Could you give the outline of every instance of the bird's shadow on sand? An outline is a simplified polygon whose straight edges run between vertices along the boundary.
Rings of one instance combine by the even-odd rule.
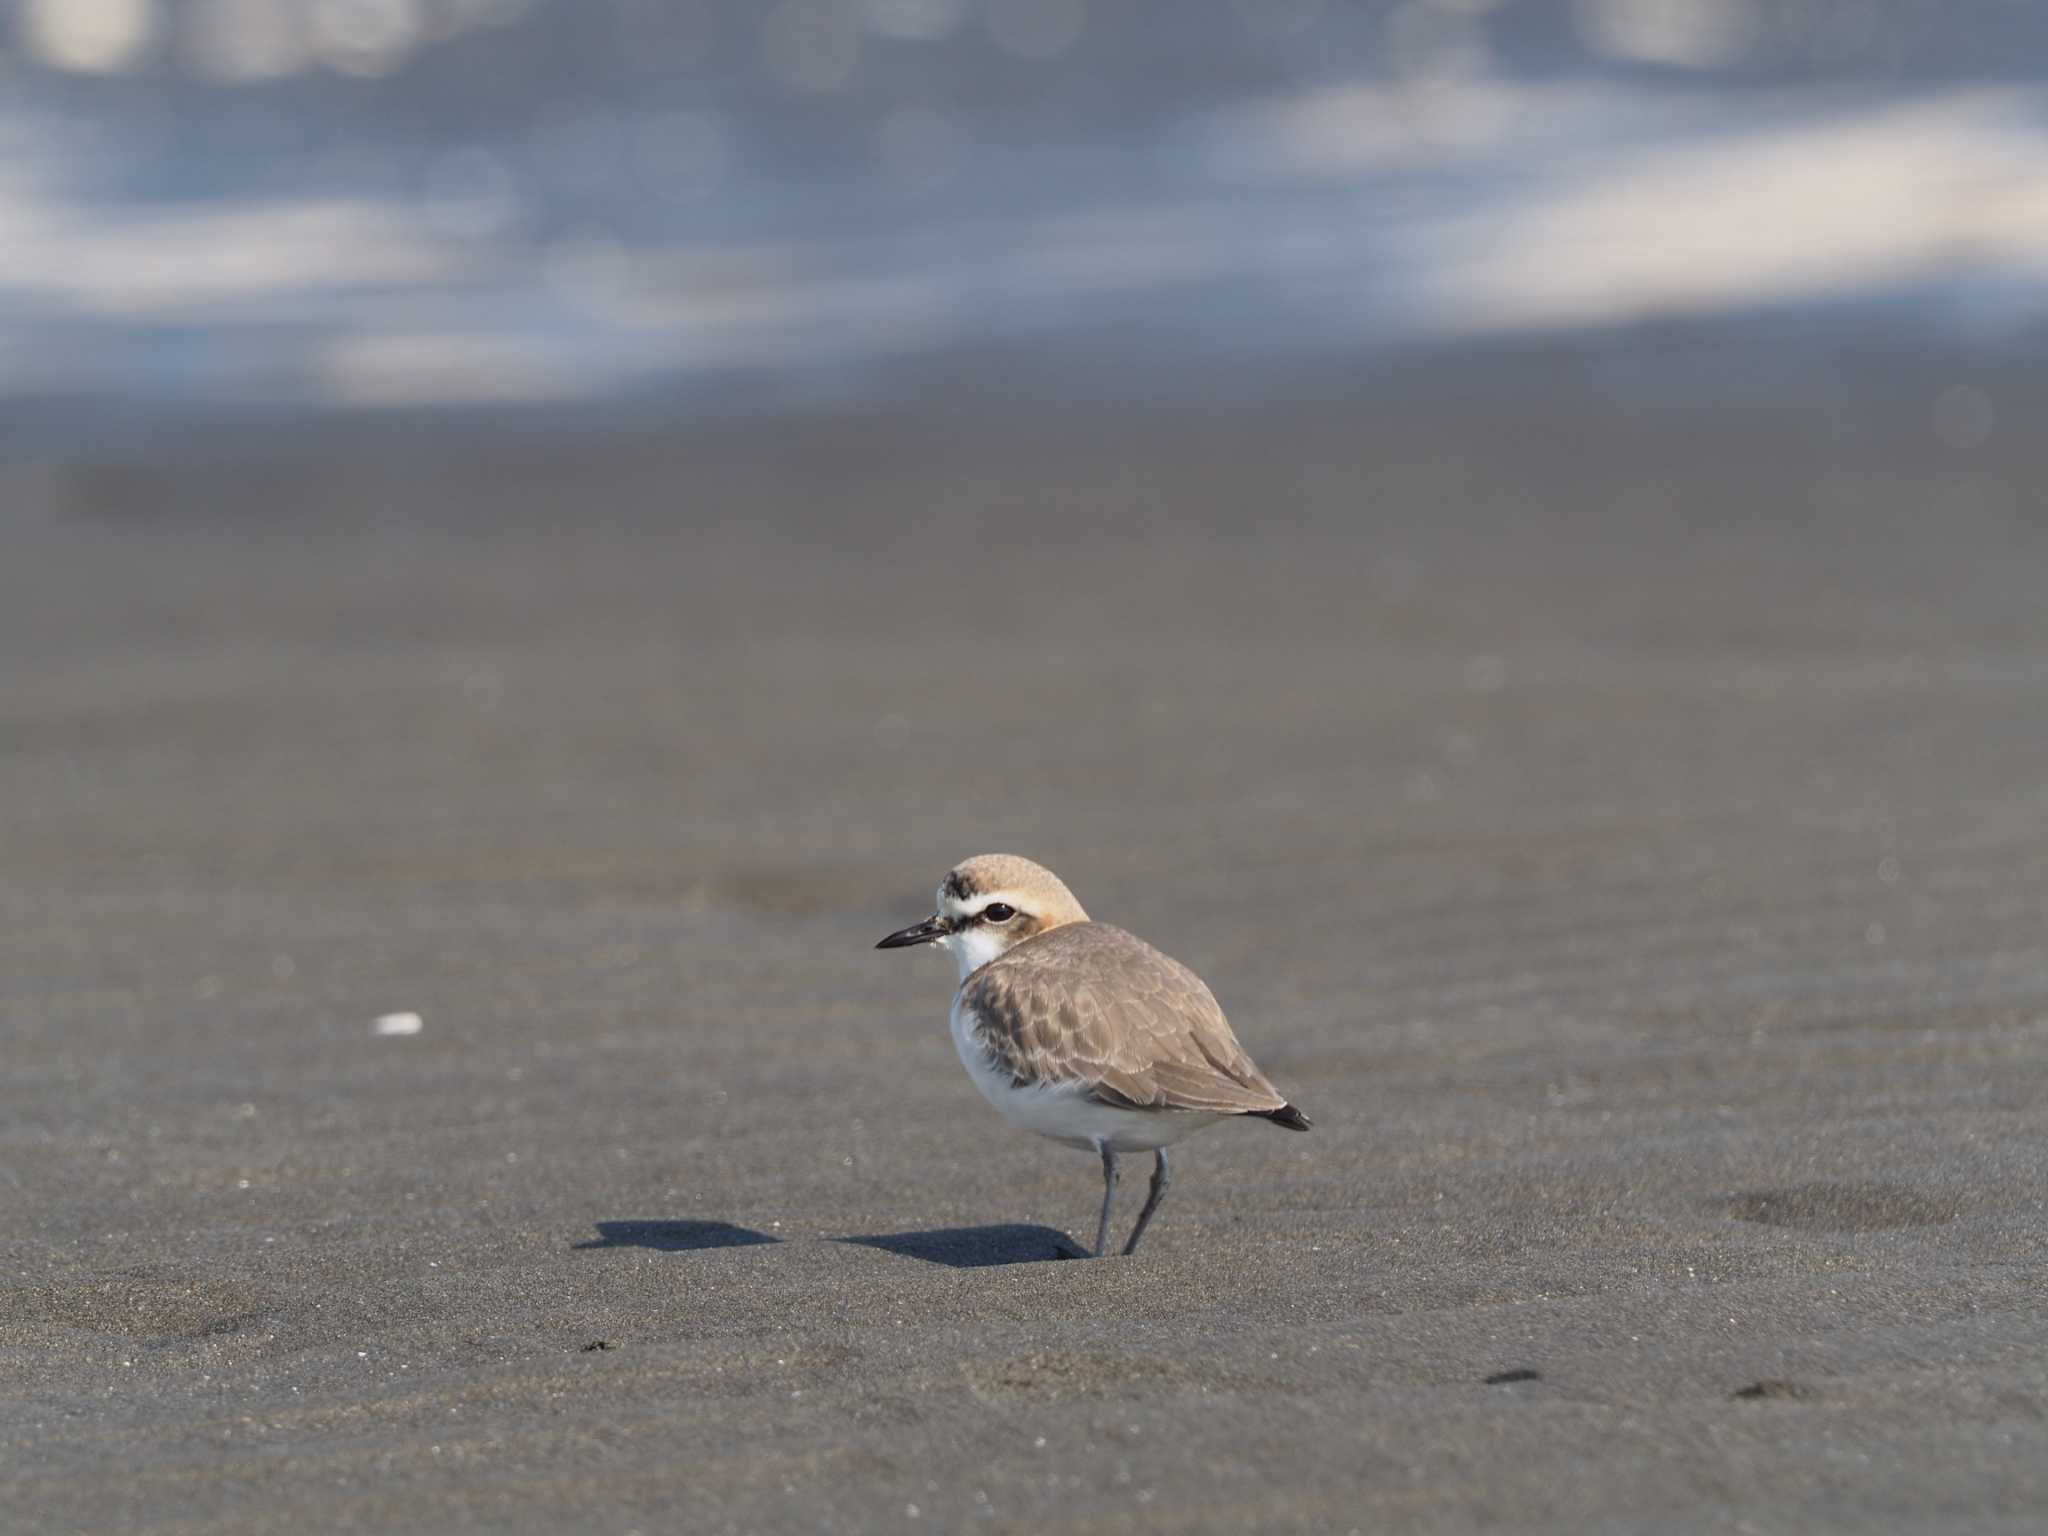
[[[985,1267],[1088,1257],[1066,1234],[1044,1226],[1009,1224],[844,1237],[834,1241],[874,1248],[898,1255],[956,1268]]]
[[[602,1221],[595,1224],[600,1237],[573,1245],[577,1250],[629,1248],[642,1248],[665,1252],[678,1252],[779,1243],[779,1238],[727,1222],[712,1220],[648,1220],[644,1221]]]

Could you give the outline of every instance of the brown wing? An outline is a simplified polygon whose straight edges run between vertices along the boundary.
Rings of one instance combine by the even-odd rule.
[[[1122,1107],[1201,1110],[1219,1113],[1260,1113],[1283,1109],[1287,1101],[1260,1072],[1236,1039],[1212,993],[1193,972],[1134,936],[1107,924],[1069,924],[1020,944],[967,979],[964,999],[978,1015],[983,1041],[1019,1084],[1083,1081],[1096,1099]]]

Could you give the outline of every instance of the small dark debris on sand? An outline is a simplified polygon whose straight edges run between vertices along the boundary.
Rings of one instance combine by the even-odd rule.
[[[1815,1231],[1870,1232],[1939,1225],[1955,1220],[1960,1208],[1957,1199],[1897,1185],[1868,1182],[1817,1182],[1788,1187],[1747,1191],[1728,1198],[1724,1206],[1735,1219],[1762,1225]]]
[[[1775,1379],[1763,1379],[1737,1390],[1730,1396],[1735,1400],[1812,1400],[1820,1395],[1814,1388],[1794,1381]]]
[[[1484,1378],[1484,1385],[1505,1385],[1542,1380],[1541,1373],[1533,1369],[1525,1368],[1516,1368],[1495,1373]]]

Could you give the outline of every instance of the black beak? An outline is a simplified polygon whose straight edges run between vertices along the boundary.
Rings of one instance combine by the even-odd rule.
[[[952,930],[947,920],[939,916],[934,916],[914,925],[892,933],[877,943],[876,949],[889,949],[929,944],[948,936]]]

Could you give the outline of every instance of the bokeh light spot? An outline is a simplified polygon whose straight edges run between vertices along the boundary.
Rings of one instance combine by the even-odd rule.
[[[608,230],[587,224],[567,232],[549,245],[543,258],[548,281],[563,299],[590,309],[607,311],[615,307],[623,296],[629,277],[629,260],[626,251]]]
[[[539,0],[436,0],[428,17],[434,36],[446,37],[481,28],[511,26],[526,18]]]
[[[192,70],[200,76],[229,83],[278,78],[300,72],[308,63],[309,48],[299,7],[288,0],[195,0],[183,17],[179,49]]]
[[[1756,38],[1758,16],[1754,0],[1575,0],[1574,19],[1580,35],[1590,49],[1609,58],[1703,70],[1727,66],[1744,56]]]
[[[1321,20],[1326,8],[1326,0],[1233,0],[1233,4],[1247,30],[1257,37],[1282,38],[1301,34]]]
[[[876,129],[874,145],[876,160],[884,176],[898,188],[913,192],[930,191],[954,179],[963,163],[966,131],[956,119],[939,109],[921,104],[905,104],[888,111]]]
[[[422,18],[419,0],[318,0],[312,13],[314,42],[324,62],[342,73],[366,76],[387,75],[402,67],[421,40]]]
[[[672,198],[698,198],[714,193],[725,175],[728,157],[725,133],[716,119],[700,112],[681,111],[656,115],[641,126],[636,137],[636,160],[642,182],[651,193]]]
[[[628,153],[625,130],[610,110],[600,105],[572,100],[555,103],[543,111],[533,131],[533,166],[538,177],[553,191],[586,196],[611,185]]]
[[[956,30],[962,19],[964,0],[863,0],[862,8],[870,29],[879,35],[906,40],[931,40],[948,36]]]
[[[22,37],[31,55],[47,66],[72,72],[114,74],[132,71],[145,60],[155,40],[157,21],[155,0],[26,0]]]
[[[986,19],[990,33],[1000,48],[1023,58],[1041,60],[1054,58],[1068,50],[1080,37],[1086,25],[1085,0],[988,0]]]
[[[820,0],[782,0],[762,23],[761,37],[762,56],[770,73],[787,89],[805,95],[823,95],[845,90],[851,83],[860,63],[861,29],[854,11],[844,3],[833,4]]]
[[[1416,81],[1438,81],[1470,78],[1485,72],[1488,62],[1486,42],[1477,24],[1464,15],[1438,8],[1424,0],[1411,0],[1390,13],[1387,22],[1388,41],[1394,68],[1405,79]]]
[[[719,33],[717,12],[704,0],[622,0],[617,15],[617,43],[625,59],[648,71],[676,72],[702,63],[712,51]]]
[[[512,176],[499,156],[481,147],[467,147],[444,153],[429,164],[423,183],[423,213],[436,232],[458,239],[484,240],[501,234],[513,223],[518,207]]]

